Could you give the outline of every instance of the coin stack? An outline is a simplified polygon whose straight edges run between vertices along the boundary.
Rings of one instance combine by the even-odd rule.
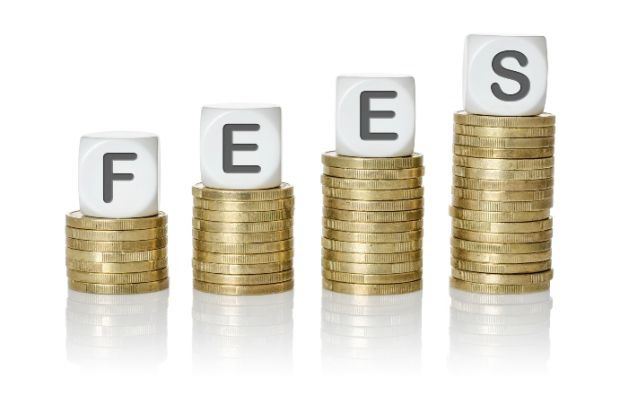
[[[79,211],[66,214],[66,263],[70,289],[82,292],[100,294],[128,294],[160,291],[168,287],[167,253],[167,215],[162,212],[155,216],[136,218],[98,218],[85,216]]]
[[[247,295],[277,293],[293,289],[293,187],[285,183],[276,188],[253,190],[228,190],[209,188],[200,183],[192,188],[194,198],[193,219],[193,262],[194,288],[204,292],[229,295]]]
[[[454,134],[453,199],[450,214],[452,218],[452,286],[472,292],[502,294],[531,292],[548,289],[552,278],[551,255],[552,220],[550,216],[553,194],[554,133],[555,116],[547,114],[527,117],[486,116],[457,112],[455,116]]]
[[[323,217],[322,262],[323,285],[325,289],[343,293],[372,295],[405,293],[420,290],[422,283],[422,248],[423,198],[422,177],[424,172],[422,155],[386,158],[367,158],[342,156],[330,151],[322,155],[324,170],[322,178],[324,201]]]

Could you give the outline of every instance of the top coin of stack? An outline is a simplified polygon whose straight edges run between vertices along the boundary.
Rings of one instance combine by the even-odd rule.
[[[422,235],[423,197],[422,178],[424,171],[422,154],[400,157],[380,158],[342,156],[328,151],[322,157],[324,172],[322,179],[324,200],[323,219],[323,249],[322,270],[324,287],[332,291],[355,294],[395,294],[415,291],[421,289],[422,265]]]
[[[119,294],[142,293],[158,291],[168,287],[167,252],[167,242],[166,233],[167,215],[161,212],[155,216],[136,218],[97,218],[84,216],[79,210],[66,215],[66,262],[70,288],[77,291],[102,294]]]
[[[287,291],[293,287],[293,187],[285,183],[276,188],[253,190],[229,190],[209,188],[200,183],[191,188],[194,197],[193,220],[193,258],[194,287],[201,291],[219,294],[236,295],[265,294]]]
[[[453,198],[450,213],[453,223],[452,244],[452,283],[454,287],[474,292],[489,293],[520,293],[547,289],[552,276],[551,253],[552,220],[550,214],[553,196],[553,164],[555,117],[549,114],[521,117],[487,116],[458,112],[454,116],[454,135]]]

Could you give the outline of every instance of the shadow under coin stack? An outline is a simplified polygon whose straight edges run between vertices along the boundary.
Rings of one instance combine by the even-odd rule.
[[[452,276],[451,283],[453,287],[473,292],[506,294],[548,290],[552,276],[551,255],[552,220],[550,216],[553,194],[554,130],[555,116],[547,114],[525,117],[485,116],[459,112],[455,114],[454,136],[453,197],[450,213],[453,222],[452,245]]]
[[[247,295],[276,293],[290,290],[293,286],[293,187],[285,183],[276,188],[255,190],[228,190],[209,188],[200,183],[191,188],[194,197],[193,220],[193,262],[194,288],[204,292],[231,295]]]
[[[66,263],[70,289],[82,292],[100,294],[122,294],[145,293],[159,291],[168,287],[167,253],[167,215],[161,212],[156,216],[137,218],[97,218],[84,216],[79,210],[66,215]]]
[[[322,157],[324,172],[322,178],[324,201],[323,218],[322,261],[323,287],[336,292],[371,295],[408,293],[421,289],[422,263],[423,194],[422,179],[424,172],[422,155],[386,158],[368,158],[344,156],[328,151]]]

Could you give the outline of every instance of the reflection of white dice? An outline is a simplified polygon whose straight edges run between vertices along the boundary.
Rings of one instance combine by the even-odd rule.
[[[87,216],[114,218],[128,218],[154,215],[158,213],[159,181],[159,154],[158,137],[154,134],[139,132],[103,132],[83,136],[80,141],[79,158],[79,199],[81,212]]]
[[[281,110],[279,106],[256,104],[231,104],[227,105],[211,105],[202,108],[200,133],[201,159],[201,172],[203,184],[208,187],[226,189],[263,189],[276,187],[281,184]]]
[[[336,125],[336,152],[340,155],[371,157],[391,157],[412,155],[414,149],[415,131],[415,82],[412,76],[363,75],[365,76],[339,76],[337,80]]]
[[[507,36],[471,35],[466,38],[464,57],[464,108],[467,112],[486,115],[511,116],[528,116],[540,114],[544,109],[547,86],[547,53],[545,36]]]

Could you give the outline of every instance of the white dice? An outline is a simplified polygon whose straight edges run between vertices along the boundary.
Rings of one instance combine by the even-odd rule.
[[[468,112],[476,114],[504,116],[532,116],[543,112],[545,104],[547,85],[547,58],[546,39],[542,36],[513,36],[469,35],[466,39],[464,57],[464,109]]]
[[[159,149],[158,138],[155,134],[140,132],[103,132],[86,135],[81,138],[79,152],[79,200],[81,212],[87,216],[113,218],[128,218],[148,216],[157,214],[159,209]]]
[[[369,157],[394,157],[411,155],[414,149],[415,133],[415,82],[412,76],[364,75],[362,76],[338,76],[337,83],[336,121],[336,151],[338,155]]]
[[[229,104],[227,105],[212,105],[203,107],[202,111],[200,133],[200,150],[202,183],[208,187],[224,189],[263,189],[281,186],[281,110],[279,106],[260,104]]]

